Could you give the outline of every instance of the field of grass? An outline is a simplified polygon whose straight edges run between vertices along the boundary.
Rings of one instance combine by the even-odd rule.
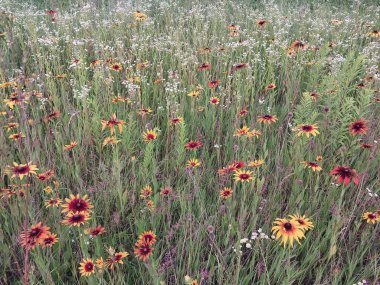
[[[379,156],[380,124],[380,4],[376,1],[211,1],[28,1],[0,0],[0,284],[258,284],[262,285],[315,284],[380,284],[380,160]]]

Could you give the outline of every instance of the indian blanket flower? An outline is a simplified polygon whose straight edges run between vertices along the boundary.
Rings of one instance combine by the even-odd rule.
[[[245,135],[247,135],[250,130],[250,128],[246,126],[241,127],[243,128],[236,129],[234,135],[232,136],[236,136],[239,137]]]
[[[50,228],[46,226],[45,226],[40,222],[36,224],[31,226],[25,233],[25,231],[20,234],[20,238],[21,244],[25,248],[30,250],[35,248],[35,246],[36,246],[43,243],[43,239],[50,233]]]
[[[115,63],[111,64],[110,68],[114,71],[117,71],[118,72],[122,70],[123,68],[121,64],[119,63]]]
[[[276,85],[273,83],[268,84],[265,88],[266,91],[267,89],[267,91],[276,89]]]
[[[173,191],[171,187],[165,187],[161,190],[160,195],[162,196],[166,196],[170,195]]]
[[[19,133],[16,133],[9,135],[9,138],[13,140],[18,141],[26,137],[25,136],[22,132],[21,132],[17,132]]]
[[[23,176],[27,176],[31,174],[37,175],[36,171],[38,170],[37,166],[32,164],[32,162],[30,162],[26,164],[18,164],[15,162],[13,162],[13,166],[9,166],[7,170],[8,173],[12,174],[11,178],[13,178],[17,177],[21,180],[25,177]]]
[[[208,85],[209,88],[213,89],[217,87],[220,83],[220,80],[211,80],[213,81],[209,81],[207,85]]]
[[[125,264],[124,263],[122,259],[130,255],[129,254],[128,252],[117,252],[115,253],[114,253],[109,257],[106,259],[105,264],[109,269],[113,269],[113,268],[117,263],[121,264]]]
[[[171,119],[170,122],[171,125],[176,125],[182,123],[184,121],[183,117],[175,117]]]
[[[296,215],[289,215],[289,219],[290,217],[291,221],[295,221],[299,224],[299,228],[304,231],[306,231],[311,229],[314,227],[312,221],[304,215],[294,214]]]
[[[120,142],[122,141],[120,140],[118,140],[116,136],[109,136],[111,137],[106,137],[103,142],[102,146],[105,147],[107,145],[115,145],[119,143]]]
[[[203,144],[199,141],[194,141],[193,140],[189,141],[186,145],[185,143],[185,148],[189,150],[195,150],[201,147],[202,145]]]
[[[157,238],[156,234],[152,231],[146,231],[139,235],[138,240],[138,242],[144,242],[150,245],[152,245],[156,242]]]
[[[73,141],[71,142],[69,143],[71,144],[64,145],[64,150],[65,150],[67,151],[72,149],[78,145],[78,142],[74,141]]]
[[[85,212],[90,213],[93,206],[88,198],[87,194],[82,197],[81,197],[80,193],[75,196],[72,194],[70,194],[70,198],[65,198],[66,203],[62,205],[62,211],[63,213],[70,212]]]
[[[158,135],[157,132],[152,129],[147,129],[149,130],[146,130],[143,134],[144,141],[148,143],[152,142],[157,139]]]
[[[260,159],[256,160],[255,160],[248,163],[248,166],[253,167],[258,167],[264,164],[264,160]]]
[[[88,276],[92,275],[95,271],[95,265],[92,259],[88,258],[84,258],[80,264],[80,266],[79,268],[81,276]]]
[[[58,242],[59,238],[57,238],[57,235],[49,232],[43,239],[42,237],[41,243],[42,247],[51,247],[56,243]]]
[[[154,248],[152,248],[150,244],[146,242],[142,241],[138,241],[135,245],[134,252],[135,256],[139,259],[145,262],[147,261],[147,260],[153,253]]]
[[[294,240],[298,242],[300,245],[300,239],[304,238],[305,236],[303,231],[300,227],[299,223],[297,221],[283,218],[284,219],[278,218],[273,222],[272,232],[276,235],[276,239],[277,241],[280,237],[282,239],[281,242],[285,248],[286,245],[288,241],[291,247],[293,247]]]
[[[99,225],[98,226],[91,228],[85,229],[84,232],[85,234],[89,234],[91,237],[95,237],[99,235],[104,234],[106,232],[104,227],[103,227]]]
[[[233,193],[233,189],[229,187],[225,187],[221,190],[220,191],[219,195],[221,199],[226,200],[231,197]]]
[[[341,166],[339,165],[333,169],[330,173],[332,175],[336,176],[336,183],[340,184],[340,183],[344,182],[344,185],[347,186],[353,179],[354,184],[357,185],[359,184],[359,176],[356,170],[351,168],[347,166]]]
[[[41,181],[47,181],[51,179],[52,177],[53,179],[54,174],[53,170],[47,170],[47,171],[37,174],[37,178]]]
[[[220,99],[218,97],[214,96],[215,97],[211,97],[209,101],[210,103],[210,104],[214,105],[218,105],[220,103]]]
[[[262,132],[258,130],[254,129],[253,129],[246,133],[247,138],[254,138],[252,137],[259,138],[262,134]]]
[[[352,135],[362,135],[366,134],[368,129],[366,126],[366,125],[368,122],[369,121],[365,121],[362,117],[360,120],[354,120],[354,122],[349,125],[349,131],[350,131]]]
[[[253,171],[243,170],[236,170],[234,173],[234,180],[244,182],[248,182],[252,180],[253,180]]]
[[[145,187],[141,189],[140,193],[140,197],[144,199],[146,199],[152,195],[153,191],[151,186],[147,185]]]
[[[375,224],[375,223],[380,221],[380,217],[378,213],[376,212],[365,212],[363,215],[363,220],[364,220],[368,223],[370,223]]]
[[[51,198],[47,200],[44,203],[46,208],[53,207],[58,207],[62,202],[62,200],[58,198]]]
[[[85,224],[90,218],[89,215],[89,213],[85,212],[69,212],[65,217],[61,224],[63,224],[71,227],[72,226],[78,226],[78,227]]]
[[[270,115],[266,114],[266,115],[259,116],[257,120],[260,123],[265,123],[270,125],[272,123],[278,122],[276,121],[278,120],[276,115]]]
[[[188,160],[188,161],[186,165],[189,168],[196,168],[200,166],[201,166],[201,162],[197,159],[192,159]]]
[[[309,139],[310,135],[315,136],[317,136],[319,133],[318,129],[317,124],[302,124],[297,127],[296,126],[296,131],[298,131],[297,136],[306,135],[307,139],[308,137]]]
[[[123,127],[123,126],[125,123],[126,122],[122,120],[118,120],[116,114],[113,114],[112,119],[107,121],[108,120],[101,120],[102,128],[102,132],[105,128],[109,128],[110,130],[111,135],[113,135],[115,131],[115,127],[117,127],[120,133],[122,133]]]
[[[304,168],[309,168],[313,170],[314,172],[316,171],[320,171],[322,170],[321,166],[318,163],[314,162],[303,161],[300,163],[304,165]]]
[[[211,64],[209,63],[204,63],[200,65],[197,69],[198,71],[202,71],[211,69]]]

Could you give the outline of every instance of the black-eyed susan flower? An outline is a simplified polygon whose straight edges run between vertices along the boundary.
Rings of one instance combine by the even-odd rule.
[[[259,116],[257,120],[260,123],[265,123],[270,125],[272,123],[278,122],[276,121],[278,120],[276,115],[270,115],[266,114],[266,115]]]
[[[296,127],[297,135],[297,136],[306,135],[307,139],[308,137],[309,139],[310,135],[315,136],[317,136],[319,133],[318,129],[317,124],[302,124]]]
[[[281,244],[282,243],[284,247],[286,246],[287,242],[289,242],[291,247],[293,247],[294,240],[296,240],[300,245],[300,239],[305,238],[304,233],[301,229],[298,222],[297,222],[293,220],[277,218],[273,223],[272,231],[274,235],[275,233],[276,235],[276,241],[277,239],[282,238]]]
[[[26,164],[18,164],[15,162],[13,162],[13,166],[9,166],[7,170],[8,173],[12,174],[11,178],[13,178],[17,177],[21,180],[26,176],[31,175],[29,174],[37,175],[36,171],[38,170],[37,166],[32,164],[32,162],[30,162]]]
[[[314,227],[312,221],[304,215],[294,214],[296,215],[289,215],[289,216],[292,221],[296,221],[299,225],[299,228],[304,231],[310,230],[311,229]]]
[[[81,276],[89,276],[93,274],[94,274],[95,270],[95,265],[92,259],[88,258],[84,258],[80,264],[80,266],[79,268]]]
[[[197,159],[192,159],[188,160],[188,161],[186,165],[187,168],[196,168],[200,166],[201,166],[201,162]]]
[[[158,135],[157,132],[152,129],[147,129],[149,130],[146,130],[143,134],[144,141],[148,143],[152,142],[157,139]]]
[[[231,197],[233,193],[233,189],[229,187],[225,187],[221,190],[220,191],[219,195],[221,199],[226,200]]]
[[[303,161],[300,163],[304,165],[304,168],[309,168],[313,170],[314,172],[316,171],[320,171],[322,170],[321,166],[317,163],[315,162],[311,162]]]
[[[359,120],[354,120],[354,122],[349,125],[349,130],[352,135],[362,135],[366,134],[368,129],[366,126],[367,123],[368,125],[368,121],[366,121],[362,118]]]
[[[380,217],[377,212],[366,212],[364,213],[362,218],[368,223],[370,223],[375,224],[375,223],[380,221]]]
[[[241,169],[234,171],[234,180],[244,182],[248,182],[252,180],[253,180],[253,171],[243,170],[239,170]]]
[[[197,88],[188,93],[187,96],[197,98],[201,95],[202,89],[201,87],[197,87]]]
[[[78,194],[75,196],[72,194],[70,194],[70,198],[65,198],[66,203],[62,205],[62,211],[63,213],[72,212],[85,212],[90,213],[92,208],[94,207],[89,200],[85,194],[82,198],[80,194]]]
[[[145,21],[148,17],[147,15],[140,11],[135,11],[133,14],[134,17],[136,21]]]
[[[90,219],[89,214],[88,212],[69,212],[65,217],[61,224],[63,224],[71,227],[72,226],[78,226],[78,227],[85,224]]]

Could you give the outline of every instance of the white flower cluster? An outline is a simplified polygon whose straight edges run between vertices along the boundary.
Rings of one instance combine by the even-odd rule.
[[[269,237],[268,235],[263,232],[261,228],[260,227],[257,231],[253,231],[250,237],[251,238],[242,238],[239,243],[239,249],[237,249],[234,247],[232,247],[234,252],[239,252],[237,253],[242,254],[242,251],[244,247],[248,249],[251,249],[254,241],[264,240],[272,240],[276,238],[273,236]]]

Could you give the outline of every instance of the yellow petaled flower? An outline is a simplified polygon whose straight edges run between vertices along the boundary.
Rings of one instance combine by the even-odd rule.
[[[220,198],[224,200],[228,199],[229,198],[232,196],[233,192],[232,188],[226,187],[224,188],[220,191]]]
[[[62,224],[70,226],[78,226],[78,227],[85,223],[90,219],[89,214],[88,212],[78,212],[72,213],[74,212],[69,212],[66,216],[62,222]]]
[[[296,240],[300,245],[300,239],[305,238],[304,233],[301,229],[298,222],[286,219],[277,218],[273,223],[273,224],[272,230],[273,234],[276,234],[276,240],[280,239],[278,238],[282,238],[281,242],[285,248],[288,241],[289,241],[291,247],[293,247],[294,240]]]
[[[262,135],[261,131],[254,129],[252,130],[248,132],[247,132],[246,136],[249,138],[256,137],[254,138],[258,138]]]
[[[95,271],[95,265],[91,258],[90,260],[89,258],[87,259],[83,259],[81,263],[79,268],[81,276],[88,276],[92,275]]]
[[[110,67],[113,71],[117,71],[118,72],[122,70],[123,68],[121,64],[119,63],[114,63],[110,65]]]
[[[363,215],[363,219],[366,220],[367,223],[370,223],[375,224],[375,223],[380,221],[380,217],[378,213],[376,212],[365,212]]]
[[[188,160],[188,161],[186,165],[189,168],[195,168],[201,166],[201,162],[197,159],[192,159]]]
[[[71,143],[67,145],[64,145],[64,150],[68,150],[67,151],[72,149],[78,145],[79,144],[75,141],[71,141],[73,142],[69,142]]]
[[[140,197],[144,199],[145,199],[151,196],[153,191],[151,187],[151,186],[148,185],[144,187],[140,192]]]
[[[298,130],[297,136],[301,136],[301,135],[305,134],[308,139],[311,136],[309,135],[316,136],[319,134],[320,134],[318,130],[317,124],[300,124],[296,129],[297,132]]]
[[[243,126],[242,128],[235,130],[235,132],[233,136],[235,136],[239,137],[245,135],[247,135],[248,134],[250,129],[246,126]]]
[[[76,195],[70,194],[70,198],[65,198],[66,203],[62,205],[62,212],[64,213],[68,212],[69,213],[84,212],[89,213],[93,210],[90,210],[95,206],[93,206],[88,198],[87,194],[81,197],[80,193]]]
[[[14,161],[13,166],[8,166],[7,172],[10,174],[12,174],[11,178],[15,178],[16,177],[20,178],[20,180],[22,180],[24,176],[29,176],[27,175],[32,174],[37,175],[36,171],[39,169],[36,167],[38,166],[30,164],[33,162],[30,162],[26,164],[18,164],[15,162]]]
[[[100,270],[102,270],[104,266],[104,261],[102,257],[101,257],[97,259],[96,258],[95,264],[96,262],[96,267]]]
[[[144,141],[149,143],[150,142],[154,141],[157,137],[158,136],[156,132],[154,130],[150,129],[146,130],[143,134]]]
[[[125,124],[125,121],[117,119],[116,114],[113,114],[112,119],[107,121],[106,120],[102,120],[101,122],[102,126],[102,131],[106,128],[108,127],[110,130],[111,135],[114,134],[115,128],[116,125],[120,133],[122,133],[122,129],[124,124]]]
[[[11,82],[5,82],[0,84],[0,88],[5,88],[9,86],[11,86],[16,87],[17,85],[17,83],[13,81],[9,81]]]
[[[11,139],[17,141],[23,139],[21,138],[25,138],[25,135],[20,132],[14,134],[12,134],[8,137]]]
[[[323,157],[319,155],[319,156],[316,157],[316,161],[321,162],[323,159]]]
[[[278,119],[276,115],[270,115],[266,114],[266,115],[259,116],[257,120],[260,123],[265,123],[271,125],[269,124],[273,123],[277,122]]]
[[[147,15],[140,11],[135,11],[133,14],[133,15],[135,19],[135,20],[140,21],[144,21],[148,18]]]
[[[313,170],[314,172],[316,171],[320,171],[322,170],[321,166],[317,163],[315,162],[311,162],[303,161],[300,163],[304,165],[304,168],[309,168]]]
[[[152,200],[147,200],[146,204],[148,208],[151,212],[153,212],[155,208],[154,201]]]
[[[314,227],[312,221],[308,218],[305,217],[305,215],[302,216],[298,214],[294,214],[296,215],[289,215],[289,216],[292,221],[296,221],[299,225],[299,228],[304,231],[306,231],[313,228]]]
[[[103,143],[103,147],[110,144],[110,145],[114,145],[118,144],[121,140],[118,140],[116,136],[110,136],[112,137],[108,137],[104,139]]]
[[[131,77],[127,79],[130,83],[140,83],[141,81],[140,77],[138,76],[133,76],[135,77]]]
[[[45,206],[46,208],[53,207],[58,207],[62,202],[62,200],[58,198],[52,198],[45,201]]]
[[[136,65],[137,69],[144,69],[148,67],[149,66],[149,62],[148,61],[144,61],[146,62],[139,63]]]
[[[264,160],[258,159],[260,160],[255,160],[251,162],[248,163],[248,166],[254,167],[258,167],[264,164]]]
[[[44,188],[43,191],[48,194],[52,193],[52,188],[49,186],[48,186]]]
[[[242,170],[240,169],[234,172],[234,180],[244,182],[248,182],[252,180],[253,180],[253,171]]]

